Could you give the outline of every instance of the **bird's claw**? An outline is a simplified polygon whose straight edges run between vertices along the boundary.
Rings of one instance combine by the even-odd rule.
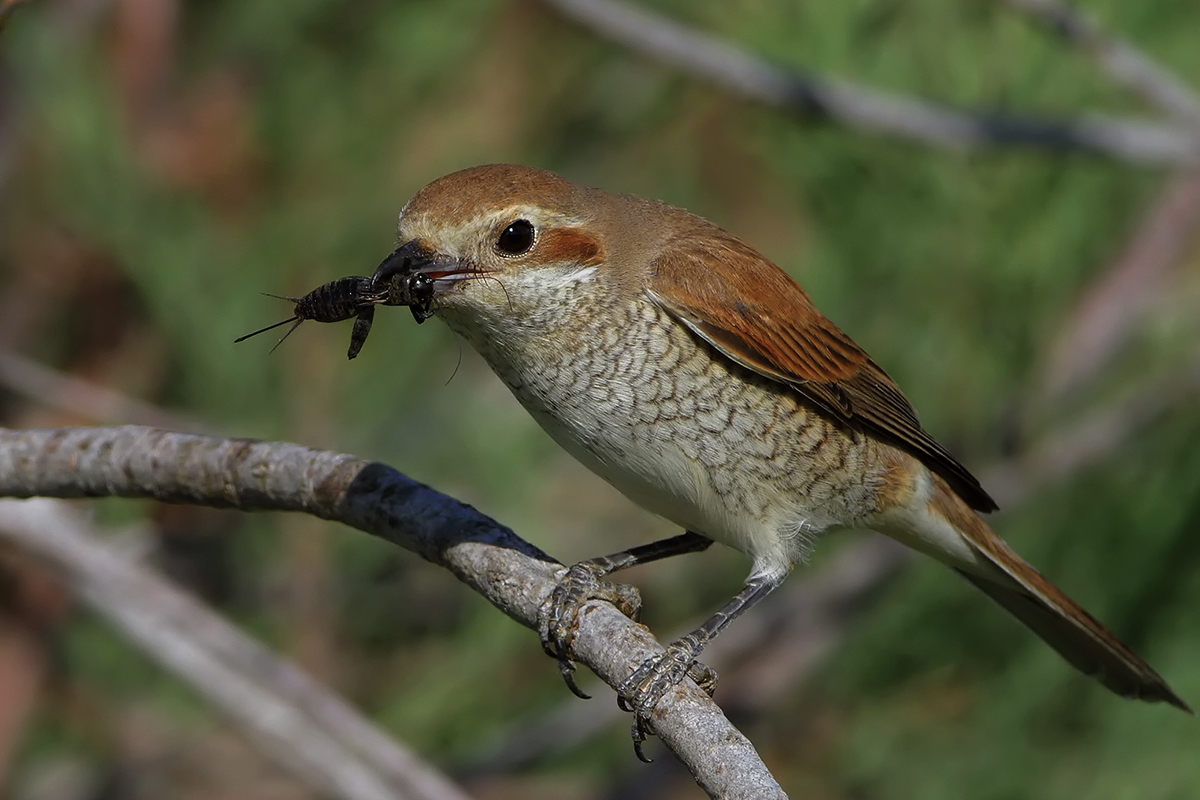
[[[590,698],[575,684],[573,650],[582,609],[588,601],[596,599],[608,601],[629,618],[637,621],[641,606],[640,596],[634,587],[602,580],[609,572],[601,562],[582,562],[571,567],[550,594],[539,611],[539,634],[544,651],[557,660],[564,682],[573,693],[584,699]],[[665,694],[686,677],[691,678],[710,698],[714,693],[718,678],[715,671],[695,659],[704,646],[695,635],[688,635],[670,644],[664,652],[646,660],[618,688],[618,704],[622,709],[633,713],[635,717],[631,732],[635,753],[640,760],[648,763],[650,759],[643,753],[643,742],[650,736],[649,722],[654,709]]]
[[[606,573],[602,567],[590,562],[583,562],[570,568],[541,607],[539,615],[539,634],[544,651],[557,660],[562,677],[569,689],[580,698],[587,699],[591,698],[579,688],[574,680],[575,664],[573,657],[573,648],[578,629],[580,612],[585,603],[594,599],[608,601],[626,616],[636,621],[640,613],[641,603],[640,596],[635,587],[601,580]]]
[[[650,734],[648,724],[654,709],[665,694],[686,677],[690,677],[711,698],[716,688],[718,676],[714,670],[695,659],[702,647],[689,636],[668,645],[665,652],[646,659],[618,688],[618,704],[622,710],[635,714],[630,736],[638,759],[649,764],[651,760],[644,753],[642,745]]]

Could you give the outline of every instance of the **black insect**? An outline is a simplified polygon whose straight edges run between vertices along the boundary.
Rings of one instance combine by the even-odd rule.
[[[325,323],[340,322],[355,316],[347,357],[352,360],[358,355],[371,329],[375,305],[408,305],[418,324],[433,315],[434,280],[423,273],[415,272],[404,276],[396,275],[386,284],[375,288],[375,279],[365,276],[347,276],[322,285],[302,297],[270,296],[291,301],[295,304],[292,317],[237,338],[236,343],[289,323],[294,323],[274,346],[272,352],[304,321],[309,320]]]
[[[395,248],[378,266],[372,279],[373,290],[387,294],[382,302],[387,305],[408,305],[418,325],[433,315],[433,308],[435,279],[421,269],[421,265],[431,266],[432,262],[428,254],[422,250],[420,243],[414,240]]]
[[[375,278],[365,278],[369,285],[361,291],[361,297],[373,304],[400,305],[408,306],[418,324],[433,316],[432,305],[434,298],[434,279],[424,273],[416,272],[405,276],[394,276],[386,286],[374,288]],[[359,312],[353,327],[348,357],[352,359],[358,354],[370,331],[373,318],[373,305]]]
[[[351,359],[356,357],[369,332],[376,303],[380,301],[379,294],[372,291],[372,279],[365,276],[349,276],[324,284],[300,298],[268,295],[294,302],[293,316],[236,339],[236,343],[289,323],[293,323],[272,349],[272,353],[303,321],[310,320],[326,323],[338,322],[357,316],[347,357]]]
[[[432,306],[434,298],[434,279],[423,272],[415,272],[406,277],[397,276],[392,279],[388,288],[388,297],[383,303],[387,305],[405,305],[409,307],[415,320],[419,324],[430,318],[433,314]]]

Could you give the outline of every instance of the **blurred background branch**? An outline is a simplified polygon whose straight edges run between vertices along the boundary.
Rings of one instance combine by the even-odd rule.
[[[174,587],[113,552],[66,503],[46,499],[33,501],[0,500],[0,536],[38,554],[64,573],[74,592],[145,652],[192,687],[234,721],[266,753],[326,795],[347,800],[465,800],[466,795],[426,763],[367,722],[342,701],[284,660],[280,659]]]
[[[52,408],[60,412],[93,422],[124,423],[166,428],[186,432],[200,432],[206,428],[201,424],[177,414],[168,413],[156,406],[139,400],[128,395],[48,368],[32,360],[10,352],[0,351],[0,385],[35,402]]]
[[[983,112],[969,112],[843,80],[779,68],[723,39],[694,30],[622,0],[543,0],[565,15],[606,37],[747,98],[800,115],[821,118],[864,132],[885,134],[928,145],[965,148],[1018,145],[1059,150],[1081,150],[1147,164],[1194,163],[1200,156],[1200,134],[1179,125],[1089,115],[1061,122]],[[1132,49],[1105,40],[1104,65],[1176,111],[1192,112],[1180,85],[1145,61],[1131,57]],[[1088,44],[1101,40],[1094,28],[1079,23],[1070,29],[1089,33]],[[1023,7],[1043,7],[1038,2]],[[1058,18],[1076,19],[1060,13]]]
[[[1163,298],[1177,286],[1200,225],[1200,169],[1180,170],[1168,180],[1144,213],[1133,234],[1108,267],[1100,271],[1084,289],[1073,312],[1066,319],[1047,347],[1037,390],[1044,397],[1060,403],[1099,377],[1137,333],[1146,317],[1163,306]]]
[[[1200,135],[1200,101],[1194,88],[1187,85],[1172,72],[1129,43],[1106,33],[1095,21],[1077,7],[1055,0],[1002,0],[1007,4],[1027,14],[1066,41],[1093,56],[1107,75],[1142,98],[1149,104],[1193,131],[1193,135]]]

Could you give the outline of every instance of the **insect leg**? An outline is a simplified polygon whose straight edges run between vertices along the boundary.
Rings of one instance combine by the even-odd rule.
[[[353,325],[351,339],[347,355],[349,359],[354,359],[359,353],[370,331],[373,322],[374,306],[366,306],[357,316]]]

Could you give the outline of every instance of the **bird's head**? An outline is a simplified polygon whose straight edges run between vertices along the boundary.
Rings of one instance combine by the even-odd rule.
[[[375,275],[376,286],[420,271],[434,280],[434,312],[463,316],[500,316],[511,319],[544,313],[548,301],[573,284],[587,283],[600,275],[609,257],[604,232],[612,195],[575,184],[553,173],[518,165],[489,165],[465,169],[436,180],[418,192],[401,212],[398,229],[401,245],[380,265]]]

